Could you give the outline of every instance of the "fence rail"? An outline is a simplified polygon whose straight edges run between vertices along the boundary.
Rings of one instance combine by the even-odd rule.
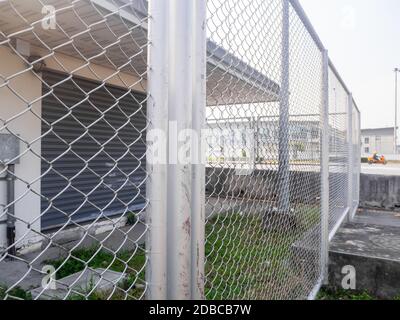
[[[0,299],[313,299],[327,276],[329,242],[344,221],[353,217],[358,206],[360,165],[360,113],[349,90],[331,61],[326,50],[297,0],[169,0],[53,0],[9,0],[0,3],[0,216]]]

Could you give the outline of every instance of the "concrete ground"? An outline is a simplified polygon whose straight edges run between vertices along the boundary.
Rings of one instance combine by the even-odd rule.
[[[344,266],[354,266],[356,273],[356,290],[363,291],[367,291],[371,294],[379,298],[390,299],[400,297],[400,215],[394,212],[370,210],[360,210],[353,222],[343,225],[334,238],[331,244],[330,251],[330,258],[329,275],[330,285],[337,289],[342,289],[342,281],[345,275],[342,272]]]
[[[400,176],[400,164],[394,163],[388,163],[387,165],[383,165],[373,164],[375,165],[363,164],[361,166],[361,173],[366,174],[381,175],[396,176]]]
[[[379,210],[368,209],[366,210],[359,210],[358,214],[355,217],[353,222],[356,223],[369,224],[373,225],[384,226],[395,227],[400,228],[400,213],[396,212]]]
[[[145,240],[146,226],[140,223],[133,227],[125,227],[117,229],[97,235],[87,235],[82,239],[78,239],[65,243],[59,243],[55,245],[47,247],[43,247],[40,251],[20,256],[14,260],[0,261],[0,285],[8,287],[18,286],[25,290],[30,290],[41,286],[42,280],[45,275],[41,270],[48,260],[55,260],[67,257],[70,251],[74,249],[90,248],[101,244],[106,251],[119,252],[126,250],[134,250],[137,245],[142,245]]]

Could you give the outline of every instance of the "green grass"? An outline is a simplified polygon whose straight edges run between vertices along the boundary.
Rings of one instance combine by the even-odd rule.
[[[28,292],[19,287],[16,287],[10,290],[5,286],[0,286],[0,300],[6,300],[4,299],[13,300],[32,300],[32,295]]]
[[[334,291],[330,289],[322,288],[317,296],[317,300],[377,300],[377,298],[375,298],[368,293],[366,292],[361,292],[349,290],[342,290]]]
[[[300,274],[302,270],[295,270],[290,263],[291,248],[293,243],[303,235],[305,230],[309,230],[319,222],[319,209],[308,206],[300,206],[295,210],[299,220],[299,225],[295,231],[280,232],[276,231],[266,231],[264,222],[261,216],[233,214],[219,215],[206,223],[206,256],[205,275],[206,279],[205,292],[207,299],[289,299],[295,297],[297,292],[302,290],[304,274]],[[143,248],[136,250],[135,254],[129,251],[122,252],[115,256],[113,252],[103,250],[93,247],[73,251],[69,258],[44,262],[57,268],[57,280],[83,270],[86,266],[94,269],[99,268],[107,269],[128,274],[127,280],[119,286],[122,290],[112,295],[112,299],[123,299],[126,295],[125,291],[129,289],[128,296],[135,298],[141,298],[144,294],[143,290],[131,286],[136,283],[144,283],[146,259]],[[107,293],[92,292],[93,286],[89,286],[80,294],[75,294],[68,297],[73,300],[89,299],[94,300],[108,298]]]
[[[295,295],[296,290],[301,290],[301,275],[289,265],[291,245],[301,236],[298,232],[291,232],[265,231],[262,219],[258,216],[243,216],[236,214],[217,216],[206,224],[206,253],[207,261],[205,269],[206,279],[206,295],[207,299],[223,300],[228,299],[283,299],[290,298]],[[310,219],[314,219],[313,213],[309,213]]]
[[[101,300],[109,298],[118,299],[130,298],[135,299],[143,298],[144,290],[135,284],[144,284],[146,259],[143,248],[138,248],[135,252],[129,251],[124,251],[115,255],[112,251],[100,250],[96,247],[86,248],[73,251],[70,257],[64,259],[44,261],[44,263],[55,267],[57,271],[56,278],[60,279],[78,272],[84,270],[86,266],[93,269],[101,268],[119,272],[126,273],[127,277],[123,282],[118,285],[118,289],[114,294],[107,293],[92,292],[94,285],[89,284],[88,288],[84,289],[83,292],[73,294],[68,298],[72,300],[81,300],[85,299],[94,300]],[[90,292],[90,296],[86,294]]]
[[[383,300],[379,298],[372,295],[365,291],[363,292],[351,290],[334,290],[327,288],[322,288],[319,293],[317,297],[317,300],[346,300],[350,301],[351,300],[360,301],[365,300],[369,301],[376,300]],[[392,300],[400,300],[400,295],[398,296],[393,298]]]

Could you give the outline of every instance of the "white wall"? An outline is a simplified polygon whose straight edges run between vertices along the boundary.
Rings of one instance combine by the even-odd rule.
[[[369,153],[372,153],[371,154],[375,151],[381,154],[393,154],[394,152],[394,140],[393,136],[384,136],[386,135],[379,136],[380,140],[374,135],[362,135],[361,152],[362,154],[366,153],[364,148],[369,148]],[[365,143],[365,138],[369,138],[369,143]]]
[[[87,67],[87,62],[64,54],[58,53],[45,59],[46,67],[55,70],[66,73],[73,73],[74,75],[101,82],[105,80],[106,83],[117,86],[128,88],[140,92],[146,92],[146,86],[147,84],[145,79],[140,79],[134,75],[120,72],[117,72],[113,69],[97,65],[91,64]],[[44,56],[48,55],[48,52],[32,46],[31,49],[31,54],[39,56]]]
[[[24,141],[20,143],[21,155],[20,164],[16,164],[16,175],[18,179],[15,187],[16,199],[15,212],[17,219],[23,220],[16,223],[16,238],[20,249],[25,247],[34,249],[34,244],[39,245],[42,238],[38,233],[40,229],[40,219],[41,209],[40,188],[41,162],[40,158],[41,150],[41,142],[39,138],[41,134],[41,108],[42,82],[30,71],[21,74],[10,80],[7,86],[2,87],[5,79],[27,68],[23,61],[9,49],[5,47],[0,47],[0,77],[0,107],[0,132],[7,133],[6,129],[19,136]],[[107,78],[106,83],[131,88],[138,91],[145,92],[145,81],[123,73],[110,77],[116,71],[101,66],[93,65],[80,69],[84,62],[78,59],[62,54],[58,54],[45,59],[46,66],[52,69],[65,72],[74,72],[74,74],[98,81]],[[6,204],[6,182],[0,182],[0,221],[5,219],[2,204]],[[7,244],[6,233],[6,225],[0,222],[0,248]],[[31,54],[44,56],[45,53],[34,47],[31,47]],[[4,168],[0,168],[0,173],[4,172]],[[37,101],[32,105],[30,103]]]
[[[22,155],[20,159],[20,164],[16,165],[15,171],[18,178],[15,183],[15,194],[16,198],[15,211],[17,218],[32,224],[30,230],[25,222],[17,221],[16,225],[16,239],[20,245],[35,241],[37,235],[33,230],[40,231],[40,198],[38,195],[40,192],[40,168],[41,162],[39,157],[41,148],[41,140],[35,141],[41,134],[41,124],[40,120],[41,110],[41,102],[39,101],[31,106],[30,102],[41,97],[42,92],[42,88],[40,80],[34,77],[32,73],[26,72],[10,80],[8,85],[0,88],[0,132],[7,133],[7,129],[21,138],[20,149]],[[26,69],[26,67],[18,56],[11,54],[8,49],[0,47],[0,72],[4,78],[9,77],[19,71]],[[6,235],[5,230],[6,226],[2,223],[0,231],[0,245],[6,245]],[[0,192],[2,201],[4,204],[6,192],[6,183],[1,181]],[[0,79],[0,86],[4,84],[3,79]],[[5,126],[4,121],[9,121]]]

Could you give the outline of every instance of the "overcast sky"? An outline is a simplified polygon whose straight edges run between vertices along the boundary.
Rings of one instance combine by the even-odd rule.
[[[299,0],[321,38],[339,72],[351,90],[362,113],[362,128],[394,126],[394,67],[400,67],[400,0]]]

